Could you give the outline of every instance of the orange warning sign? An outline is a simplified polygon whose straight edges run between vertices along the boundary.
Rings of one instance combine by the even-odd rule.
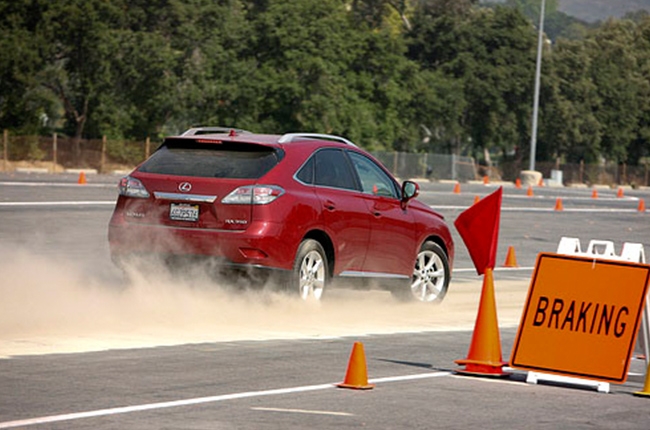
[[[510,367],[576,377],[622,383],[626,380],[629,363],[640,321],[650,278],[650,265],[547,253],[543,253],[538,256],[527,298],[510,360]]]

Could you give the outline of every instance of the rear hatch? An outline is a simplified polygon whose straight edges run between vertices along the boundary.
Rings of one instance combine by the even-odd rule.
[[[246,201],[248,194],[252,200],[254,192],[250,186],[254,184],[280,161],[284,154],[277,147],[250,143],[235,142],[203,136],[199,139],[179,138],[168,138],[159,149],[132,174],[131,178],[139,181],[149,194],[148,199],[130,198],[125,203],[124,214],[128,222],[163,225],[173,227],[238,230],[245,229],[251,222],[253,205]]]

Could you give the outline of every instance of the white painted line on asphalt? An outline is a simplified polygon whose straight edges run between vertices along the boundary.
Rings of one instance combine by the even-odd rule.
[[[55,187],[94,187],[109,188],[113,188],[117,189],[117,183],[87,183],[83,184],[73,183],[43,182],[15,182],[1,181],[0,185],[5,186],[15,186],[38,187],[48,186]]]
[[[261,411],[278,412],[291,413],[308,414],[319,415],[342,416],[353,416],[353,414],[345,412],[325,411],[306,410],[300,409],[271,408],[269,407],[252,407],[251,410]]]
[[[115,205],[116,201],[112,200],[110,201],[56,201],[34,202],[0,202],[0,207],[25,207],[48,206],[76,206],[99,205]]]
[[[453,374],[451,378],[464,379],[470,379],[476,381],[492,383],[504,384],[518,386],[527,386],[525,387],[531,386],[535,386],[531,384],[523,384],[522,382],[505,379],[493,378],[486,378],[460,374]]]
[[[559,211],[552,207],[502,207],[501,212],[560,212],[558,213],[567,212],[576,212],[599,213],[637,213],[639,209],[604,208],[564,208],[563,210]],[[435,210],[464,210],[469,208],[471,206],[455,206],[431,205],[430,207]]]
[[[4,422],[0,422],[0,429],[4,429],[52,423],[104,416],[178,407],[240,399],[298,393],[336,388],[337,384],[320,384],[316,385],[269,390],[245,392],[221,395],[145,404],[120,407],[81,412],[47,416]],[[381,378],[368,381],[374,383],[392,382],[408,380],[449,376],[451,372],[436,372],[430,373]]]
[[[407,375],[392,377],[377,378],[369,380],[369,383],[377,384],[391,382],[398,382],[411,380],[431,378],[451,375],[451,372],[436,372],[430,373]]]

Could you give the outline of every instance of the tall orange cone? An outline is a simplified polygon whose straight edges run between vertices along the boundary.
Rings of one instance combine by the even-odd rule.
[[[563,210],[563,206],[562,199],[558,197],[556,200],[555,206],[554,210],[557,211],[561,211]]]
[[[456,182],[455,187],[454,185],[453,193],[458,194],[460,194],[461,190],[461,187],[459,182]]]
[[[81,171],[78,178],[78,184],[80,184],[82,185],[87,183],[86,178],[85,172],[83,171]]]
[[[516,257],[514,247],[509,245],[504,265],[504,267],[519,267]]]
[[[617,198],[621,198],[624,197],[624,192],[622,187],[619,187],[617,193]]]
[[[532,186],[529,185],[528,189],[527,190],[527,196],[532,197],[533,195],[533,191]]]
[[[341,388],[359,389],[363,390],[372,389],[374,384],[368,384],[366,361],[363,345],[361,342],[355,342],[350,357],[345,379],[342,383],[336,385]]]
[[[515,182],[515,186],[517,189],[521,189],[522,188],[521,179],[519,178],[517,178]]]
[[[477,319],[475,325],[471,344],[469,349],[467,358],[454,361],[460,365],[464,365],[465,369],[455,371],[458,373],[485,376],[499,377],[509,375],[501,369],[507,364],[502,360],[501,347],[496,308],[493,276],[491,268],[487,268],[484,274],[484,278]]]
[[[593,188],[591,197],[594,199],[597,199],[598,197],[598,192],[596,188]]]
[[[639,199],[638,209],[636,209],[640,212],[645,212],[646,208],[645,209],[645,204],[644,199]]]

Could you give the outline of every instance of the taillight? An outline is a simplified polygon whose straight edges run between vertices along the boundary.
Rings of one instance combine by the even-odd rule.
[[[250,186],[243,186],[236,189],[221,200],[222,204],[245,204],[262,205],[270,203],[283,194],[284,194],[284,190],[280,187],[271,185],[252,185]]]
[[[139,198],[149,198],[150,194],[144,186],[140,180],[127,176],[120,180],[120,182],[118,186],[119,190],[119,194],[125,196]]]

